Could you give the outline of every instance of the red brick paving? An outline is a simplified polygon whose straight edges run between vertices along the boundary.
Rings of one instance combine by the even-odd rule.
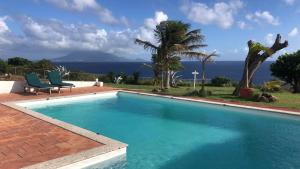
[[[103,145],[103,144],[94,141],[66,130],[54,125],[38,119],[21,112],[0,104],[0,169],[13,169],[27,166],[57,158],[93,148]],[[1,102],[18,100],[33,99],[49,97],[49,94],[41,92],[38,96],[31,94],[18,94],[14,93],[10,94],[4,94],[0,95],[0,100]],[[75,94],[87,93],[112,90],[112,88],[102,87],[88,87],[86,88],[74,89],[71,93],[67,90],[60,94],[54,93],[50,96],[59,96]]]

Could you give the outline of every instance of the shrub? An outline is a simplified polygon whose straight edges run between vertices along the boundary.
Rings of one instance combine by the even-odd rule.
[[[187,96],[191,96],[204,97],[211,96],[212,95],[212,91],[202,90],[194,90],[191,92],[189,92],[185,95]]]
[[[274,81],[265,82],[262,87],[261,90],[261,91],[266,92],[277,92],[281,90],[281,86],[283,83],[282,81],[278,80],[272,80]]]
[[[8,71],[8,66],[6,62],[0,59],[0,73],[7,73]]]
[[[230,79],[225,77],[219,76],[216,77],[211,80],[211,85],[216,86],[224,87],[227,86],[232,86],[232,83]]]
[[[133,72],[133,84],[138,84],[139,83],[140,73],[141,72],[135,71],[137,72]]]
[[[19,57],[12,57],[14,58],[9,58],[8,61],[8,65],[17,66],[28,66],[32,65],[32,62],[27,59]]]
[[[109,82],[112,83],[114,82],[115,78],[115,73],[113,72],[108,72],[106,76],[107,78],[108,80],[109,78]]]
[[[71,72],[69,76],[69,80],[80,81],[95,81],[96,78],[98,78],[97,75],[89,73],[81,72]]]
[[[269,103],[273,102],[277,102],[278,100],[278,98],[268,93],[263,93],[265,92],[258,94],[257,94],[253,96],[254,101],[261,102]]]
[[[33,63],[33,68],[36,69],[51,70],[53,70],[55,67],[53,63],[49,60],[45,59],[41,59],[43,60],[40,60],[36,62]]]

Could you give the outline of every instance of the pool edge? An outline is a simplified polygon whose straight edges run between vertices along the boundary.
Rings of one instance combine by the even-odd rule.
[[[219,101],[213,101],[205,100],[200,98],[198,99],[182,97],[167,95],[155,94],[151,93],[139,92],[127,90],[118,90],[118,91],[130,93],[143,95],[150,96],[166,98],[171,99],[186,101],[190,101],[195,102],[204,103],[217,105],[226,106],[240,108],[248,109],[253,110],[258,110],[273,113],[277,113],[291,115],[300,116],[300,112],[289,110],[282,110],[274,108],[266,108],[254,106],[243,105],[231,103],[227,103]]]
[[[37,99],[23,100],[8,102],[2,102],[3,105],[19,111],[33,117],[54,125],[62,128],[70,132],[74,133],[92,140],[99,143],[104,144],[98,147],[75,153],[50,160],[23,167],[23,169],[35,169],[39,168],[48,169],[60,168],[64,169],[69,168],[74,168],[73,164],[77,164],[81,166],[80,168],[87,167],[122,155],[126,155],[127,148],[127,144],[121,142],[107,137],[93,132],[71,124],[58,120],[42,114],[25,108],[16,104],[18,103],[34,101],[49,100],[49,98],[45,98],[41,99]],[[65,96],[51,97],[51,99],[69,98],[79,96],[99,94],[118,92],[119,91],[110,91],[106,92],[102,92],[81,94],[77,95]]]

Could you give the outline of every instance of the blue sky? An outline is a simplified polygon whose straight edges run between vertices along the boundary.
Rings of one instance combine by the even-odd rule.
[[[59,57],[76,50],[97,50],[131,58],[137,58],[150,59],[149,53],[133,43],[133,38],[140,38],[154,42],[152,31],[159,22],[167,19],[184,21],[191,24],[193,29],[200,28],[205,36],[205,42],[209,47],[202,49],[208,52],[216,50],[220,56],[217,60],[244,60],[247,51],[246,44],[248,40],[252,39],[268,46],[272,44],[277,33],[282,34],[282,40],[289,40],[289,47],[278,53],[292,52],[300,49],[300,0],[294,0],[181,0],[86,0],[0,0],[0,57],[5,58],[15,56],[22,56],[30,59],[51,58]]]

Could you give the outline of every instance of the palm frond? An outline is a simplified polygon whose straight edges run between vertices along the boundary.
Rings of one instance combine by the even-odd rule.
[[[159,48],[150,42],[146,41],[144,41],[139,39],[135,39],[135,44],[136,44],[140,45],[144,47],[144,49],[149,50],[151,50],[153,52],[157,50]]]
[[[195,34],[201,34],[201,29],[196,29],[191,31],[190,31],[185,35],[189,36]]]
[[[187,46],[188,51],[189,50],[192,50],[205,47],[208,45],[204,44],[194,44],[196,45],[191,45]]]
[[[208,55],[203,52],[189,51],[181,51],[183,52],[179,52],[184,56],[190,58],[195,58],[200,59],[198,58],[203,58]]]

